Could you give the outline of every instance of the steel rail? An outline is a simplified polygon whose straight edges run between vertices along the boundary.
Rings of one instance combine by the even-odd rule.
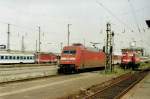
[[[144,78],[144,75],[145,77],[148,73],[149,72],[142,71],[141,72],[133,74],[132,76],[130,75],[127,77],[123,78],[118,81],[112,82],[112,84],[110,84],[102,89],[101,89],[98,91],[92,94],[85,97],[84,99],[96,99],[98,96],[98,98],[109,99],[111,96],[111,99],[120,99],[120,97],[124,95],[126,93],[136,84]],[[114,92],[111,91],[113,91],[115,87],[120,89],[118,89],[118,93],[116,88],[115,92],[116,90],[115,94]],[[113,95],[118,94],[115,96]]]
[[[133,87],[143,79],[147,74],[148,73],[144,73],[141,77],[140,75],[140,78],[134,82],[125,89],[120,93],[116,96],[115,95],[114,99],[119,99],[124,95]]]

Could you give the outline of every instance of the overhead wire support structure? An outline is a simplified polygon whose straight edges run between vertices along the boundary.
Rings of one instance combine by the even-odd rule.
[[[70,43],[70,26],[71,24],[66,25],[68,26],[68,39],[67,37],[68,43],[68,47]]]
[[[7,38],[7,51],[10,51],[10,24],[8,24],[8,30],[7,35],[8,33]]]
[[[24,36],[22,36],[22,40],[21,49],[23,53],[25,50],[24,40]]]
[[[40,59],[39,61],[40,57],[41,45],[41,27],[40,26],[38,27],[39,31],[39,44],[38,48],[39,46],[38,53],[38,58],[39,56],[38,60],[38,64],[40,64]],[[37,43],[36,42],[36,44],[37,44]],[[36,46],[37,48],[37,45]]]
[[[41,29],[39,25],[39,49],[38,50],[40,53],[41,49],[41,36],[40,38],[41,34]]]
[[[107,25],[106,34],[107,32],[106,44],[105,49],[106,57],[105,70],[105,72],[110,72],[108,71],[112,72],[114,68],[113,63],[112,65],[113,61],[113,42],[114,32],[111,32],[111,24],[109,23],[107,23],[106,27]]]

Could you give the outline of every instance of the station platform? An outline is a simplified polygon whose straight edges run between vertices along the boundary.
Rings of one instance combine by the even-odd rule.
[[[58,67],[54,65],[55,66],[42,66],[38,67],[40,66],[35,67],[37,66],[32,67],[34,66],[29,67],[31,66],[27,67],[18,67],[8,68],[6,67],[0,68],[0,83],[15,81],[29,79],[44,77],[48,76],[52,76],[57,75],[57,71]]]
[[[136,85],[128,92],[120,99],[150,99],[150,71],[149,74],[141,81]]]

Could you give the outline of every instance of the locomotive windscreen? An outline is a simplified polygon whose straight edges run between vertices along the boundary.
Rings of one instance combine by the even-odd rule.
[[[76,54],[76,51],[74,50],[65,50],[64,49],[63,54]]]

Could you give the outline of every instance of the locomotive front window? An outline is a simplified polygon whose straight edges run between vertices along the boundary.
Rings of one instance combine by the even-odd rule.
[[[69,54],[69,51],[63,51],[64,54]]]
[[[63,51],[63,54],[76,54],[76,51],[74,50],[67,50]]]
[[[77,51],[74,50],[70,51],[70,54],[76,54],[76,52]]]

